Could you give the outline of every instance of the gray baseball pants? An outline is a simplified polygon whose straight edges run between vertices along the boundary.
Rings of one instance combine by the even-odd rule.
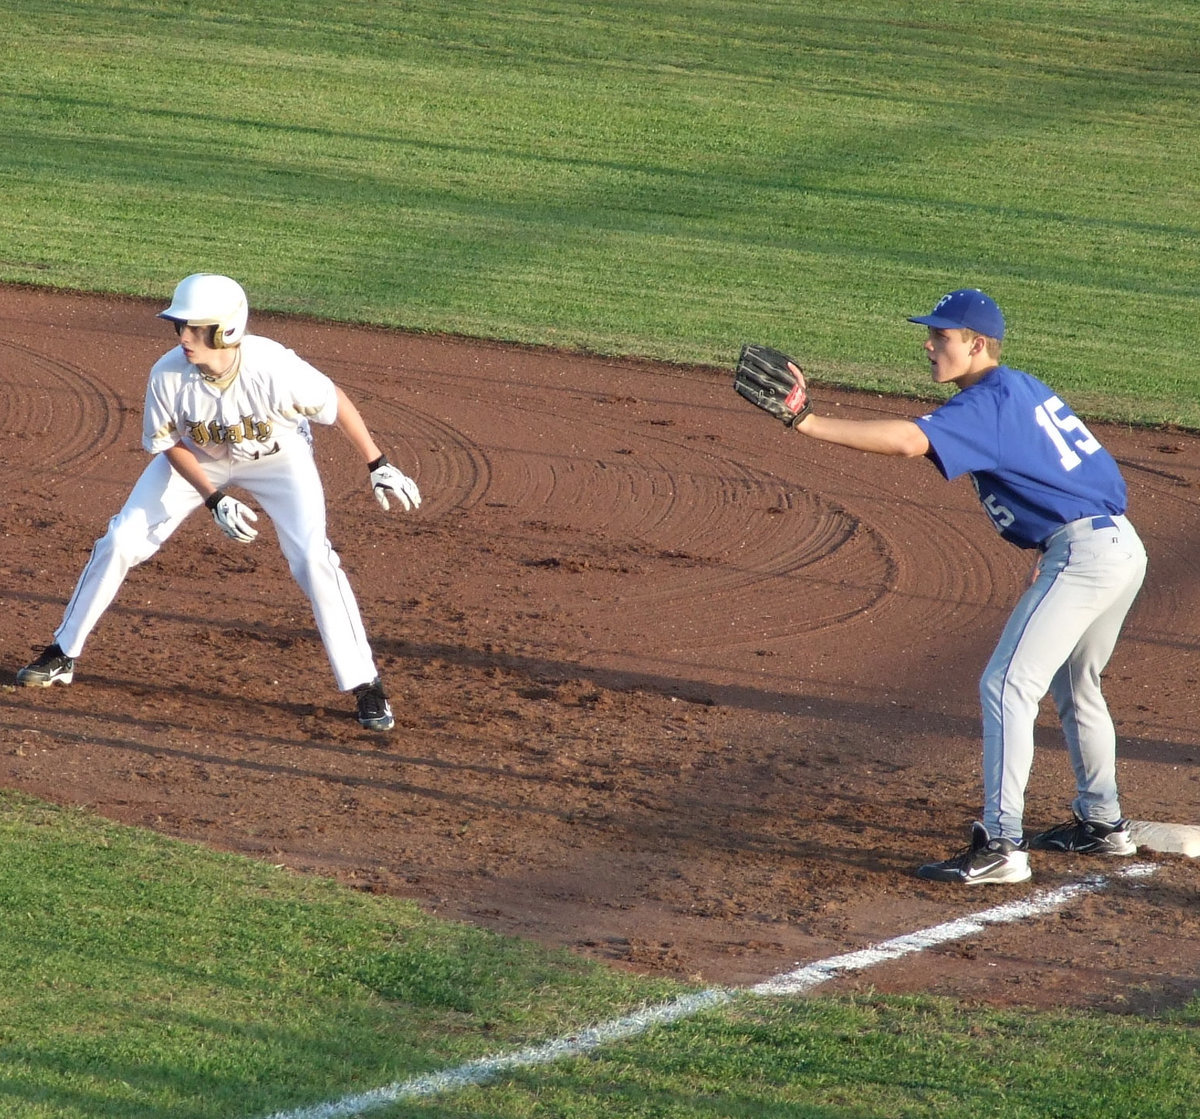
[[[1082,819],[1113,823],[1121,817],[1116,775],[1116,733],[1101,688],[1101,674],[1111,655],[1125,619],[1143,583],[1147,560],[1143,543],[1125,516],[1085,518],[1065,525],[1046,540],[1037,576],[1017,603],[980,681],[983,722],[984,825],[992,837],[1022,838],[1025,792],[1034,758],[1034,730],[1041,699],[1050,691],[1057,709],[1077,785],[1072,810]]]

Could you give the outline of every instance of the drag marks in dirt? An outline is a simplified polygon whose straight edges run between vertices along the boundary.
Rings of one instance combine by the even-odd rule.
[[[528,397],[512,386],[498,398],[493,385],[481,387],[487,415],[479,414],[479,402],[455,400],[456,417],[435,415],[440,378],[418,392],[419,415],[402,422],[428,422],[436,438],[406,433],[409,443],[431,449],[421,460],[420,483],[430,497],[427,514],[452,509],[493,575],[490,555],[525,553],[525,571],[508,572],[507,587],[524,582],[532,599],[570,600],[557,585],[540,594],[533,580],[557,580],[583,569],[610,576],[607,593],[592,596],[600,612],[577,600],[566,609],[594,634],[596,652],[644,649],[648,656],[707,658],[715,650],[764,648],[869,615],[897,593],[899,571],[930,565],[897,558],[892,534],[879,531],[867,517],[813,487],[800,487],[782,480],[762,454],[731,451],[720,438],[660,417],[657,404],[631,396],[597,396],[591,409],[579,407],[577,389],[530,388]],[[768,594],[785,600],[789,580],[802,575],[805,595],[786,609],[764,611]],[[720,625],[672,627],[671,619],[698,615],[720,619]],[[620,631],[605,635],[605,621],[615,610],[623,619]],[[947,581],[953,581],[963,567],[946,562]],[[932,592],[924,600],[932,610],[938,598]]]
[[[34,473],[45,481],[48,471],[67,472],[82,464],[93,464],[96,457],[122,439],[123,428],[140,429],[140,401],[126,403],[102,380],[79,366],[9,339],[0,339],[0,444],[5,448],[0,461],[13,467],[14,476]],[[127,411],[134,413],[130,422],[122,419]]]
[[[497,587],[535,601],[553,601],[567,625],[587,634],[595,655],[620,656],[635,648],[660,667],[704,664],[731,650],[758,672],[757,656],[785,656],[812,637],[870,642],[880,627],[908,627],[913,632],[970,633],[984,614],[1011,599],[1011,569],[988,554],[977,523],[959,528],[962,511],[916,501],[902,478],[922,470],[922,464],[901,464],[891,493],[878,491],[878,476],[826,461],[828,449],[790,435],[739,406],[725,383],[706,372],[608,362],[582,359],[487,350],[468,369],[457,366],[463,356],[450,345],[405,371],[403,395],[380,394],[379,386],[398,382],[391,364],[326,364],[365,400],[385,439],[411,457],[425,499],[421,513],[427,527],[439,517],[470,545],[453,557],[464,578],[494,576]],[[591,602],[573,598],[565,582],[583,570],[593,576]],[[505,570],[492,557],[523,553],[524,565]]]
[[[804,965],[747,988],[709,988],[510,1054],[478,1059],[453,1068],[297,1110],[275,1112],[267,1119],[352,1119],[406,1100],[424,1099],[473,1086],[483,1086],[506,1073],[580,1057],[614,1043],[635,1038],[653,1028],[668,1025],[730,1004],[740,996],[781,997],[803,996],[830,981],[984,932],[987,927],[1033,920],[1062,908],[1080,897],[1106,889],[1110,879],[1096,876],[1021,900],[1006,903],[864,948]],[[1156,869],[1152,864],[1135,864],[1122,869],[1120,877],[1137,879],[1152,875]]]
[[[453,567],[457,581],[492,586],[496,597],[527,616],[548,656],[582,644],[592,668],[625,667],[656,678],[753,678],[770,691],[791,692],[798,677],[822,681],[840,646],[863,649],[862,681],[881,674],[900,685],[897,658],[919,679],[925,660],[977,661],[981,635],[996,633],[1029,574],[1033,558],[996,540],[967,483],[946,483],[926,462],[893,462],[881,473],[878,459],[796,438],[741,406],[723,380],[703,371],[650,370],[584,360],[587,372],[570,376],[547,355],[543,375],[516,374],[511,355],[494,352],[464,376],[451,365],[427,372],[402,399],[420,411],[401,420],[414,448],[429,447],[420,462],[430,518],[445,510],[443,570]],[[1197,649],[1194,635],[1180,632],[1175,619],[1194,615],[1200,562],[1180,543],[1179,526],[1137,520],[1140,505],[1168,498],[1179,522],[1200,529],[1190,457],[1163,448],[1122,460],[1129,474],[1133,514],[1153,551],[1151,578],[1129,626],[1143,678],[1158,679],[1172,656]],[[862,396],[841,406],[862,417],[902,414],[905,404]],[[880,635],[910,634],[902,648],[880,646]],[[439,435],[425,440],[410,425],[428,422]]]

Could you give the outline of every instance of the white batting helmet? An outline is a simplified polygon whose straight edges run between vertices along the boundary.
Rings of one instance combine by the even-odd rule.
[[[237,344],[245,333],[248,317],[248,304],[245,292],[238,282],[226,276],[207,273],[197,273],[184,278],[175,288],[171,305],[157,316],[181,324],[214,327],[212,346],[221,348]]]

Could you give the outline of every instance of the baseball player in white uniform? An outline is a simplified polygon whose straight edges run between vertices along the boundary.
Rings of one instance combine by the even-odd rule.
[[[158,315],[174,324],[180,343],[154,363],[149,375],[143,421],[143,448],[153,456],[122,507],[94,547],[50,645],[16,676],[25,687],[72,683],[75,659],[132,567],[150,558],[189,514],[204,504],[221,530],[232,539],[249,545],[257,535],[255,511],[226,491],[233,485],[247,492],[271,518],[293,576],[308,598],[339,689],[354,692],[360,725],[375,732],[392,729],[394,717],[373,658],[354,595],[327,536],[324,492],[313,455],[311,423],[336,424],[367,464],[371,488],[385,511],[392,496],[409,512],[422,501],[416,483],[390,464],[371,436],[356,406],[326,375],[276,341],[246,333],[249,306],[241,285],[227,276],[201,273],[188,276],[177,285],[170,306]]]

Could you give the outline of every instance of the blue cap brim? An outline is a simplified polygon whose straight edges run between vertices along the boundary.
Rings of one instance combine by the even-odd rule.
[[[928,316],[911,317],[907,320],[910,322],[929,326],[938,329],[961,329],[962,325],[961,323],[935,315],[926,315]]]

